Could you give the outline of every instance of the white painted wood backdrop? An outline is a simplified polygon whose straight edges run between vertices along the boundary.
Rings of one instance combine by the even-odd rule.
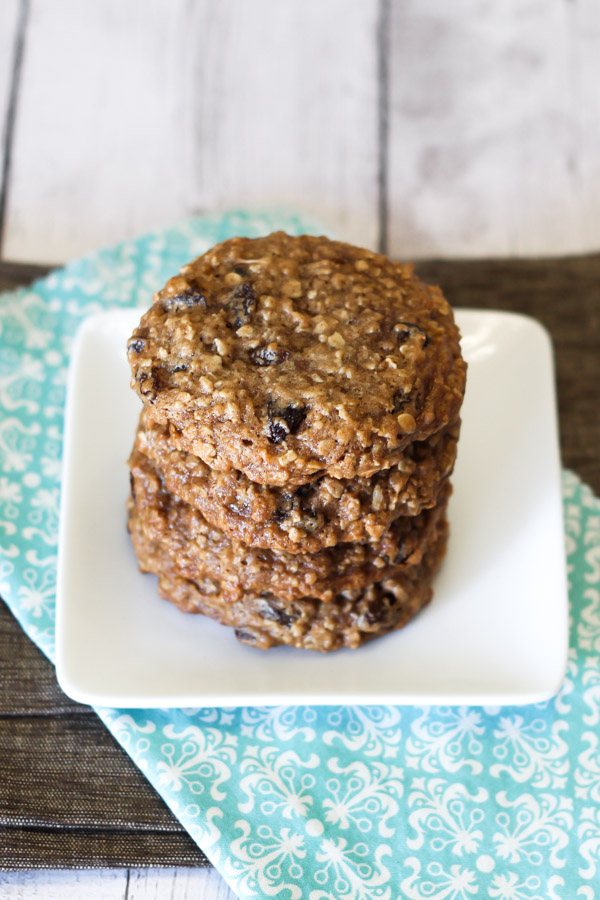
[[[398,256],[548,254],[600,249],[600,2],[593,0],[169,0],[2,0],[0,7],[0,121],[4,121],[0,215],[1,252],[4,259],[57,262],[85,251],[203,211],[236,207],[292,207],[318,217],[331,230],[351,240],[383,248]]]
[[[385,249],[398,257],[554,254],[600,249],[600,2],[594,0],[167,0],[0,0],[0,256],[6,259],[55,263],[92,249],[201,212],[236,207],[289,207],[309,214],[346,239]],[[214,871],[0,874],[0,898],[86,898],[226,900],[232,896]]]

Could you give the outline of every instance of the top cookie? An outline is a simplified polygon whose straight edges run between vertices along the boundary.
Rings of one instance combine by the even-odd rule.
[[[364,249],[320,237],[293,237],[280,232],[259,239],[237,238],[223,242],[188,265],[159,292],[127,344],[133,386],[156,420],[176,427],[181,450],[194,453],[216,470],[238,469],[255,482],[277,485],[304,484],[324,470],[337,479],[368,476],[397,462],[406,444],[426,438],[456,419],[464,393],[466,368],[460,354],[459,336],[451,310],[438,288],[428,287],[412,274],[412,269]]]

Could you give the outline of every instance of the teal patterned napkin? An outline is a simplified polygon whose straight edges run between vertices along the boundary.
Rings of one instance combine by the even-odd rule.
[[[572,619],[569,669],[560,694],[548,702],[519,708],[300,707],[166,710],[96,710],[101,718],[240,897],[278,897],[284,900],[464,900],[487,897],[497,900],[600,899],[600,502],[572,473],[562,476]],[[82,318],[106,307],[148,306],[152,294],[179,266],[214,243],[234,234],[258,235],[279,228],[298,233],[315,229],[295,216],[253,216],[239,213],[196,221],[92,254],[26,289],[0,296],[0,592],[30,637],[53,659],[55,586],[64,391],[71,340]]]

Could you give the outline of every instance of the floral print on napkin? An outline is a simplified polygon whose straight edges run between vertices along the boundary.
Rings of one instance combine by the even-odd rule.
[[[600,899],[600,501],[570,472],[562,475],[571,609],[571,642],[568,673],[560,693],[550,701],[524,707],[486,708],[355,706],[161,710],[96,710],[101,718],[240,897],[278,897],[284,900],[463,900],[486,897],[497,900]],[[147,306],[153,292],[181,265],[216,242],[235,234],[261,235],[279,227],[294,233],[319,231],[296,216],[232,213],[192,222],[91,254],[25,289],[0,296],[0,593],[28,634],[52,660],[64,395],[71,340],[81,320],[92,312],[111,307]]]

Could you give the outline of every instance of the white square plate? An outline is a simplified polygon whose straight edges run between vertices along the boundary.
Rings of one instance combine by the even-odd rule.
[[[57,674],[63,690],[77,701],[119,707],[157,707],[348,703],[487,704],[523,703],[543,700],[557,691],[565,671],[567,648],[567,599],[560,474],[552,352],[547,332],[533,319],[514,314],[469,310],[456,313],[469,370],[461,439],[450,508],[451,535],[448,553],[436,581],[434,601],[405,629],[376,640],[357,650],[323,654],[280,647],[265,652],[237,643],[231,630],[203,617],[184,614],[157,596],[156,578],[140,574],[125,526],[125,504],[129,489],[127,465],[140,405],[131,388],[124,346],[141,312],[125,309],[90,317],[82,326],[74,346],[67,401],[57,608]]]

